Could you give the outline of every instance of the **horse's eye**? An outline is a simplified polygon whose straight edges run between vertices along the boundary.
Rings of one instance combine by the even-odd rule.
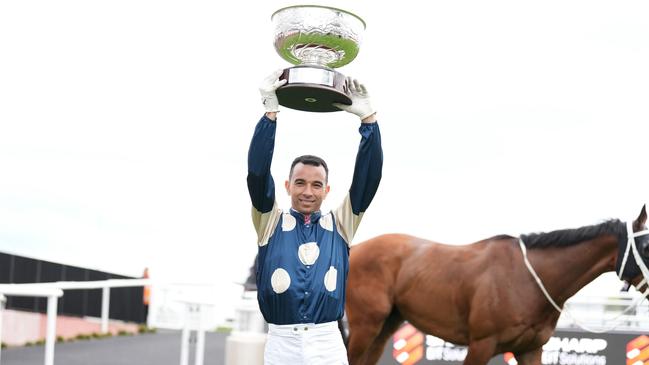
[[[640,251],[641,255],[647,258],[649,258],[649,237],[648,239],[644,239],[642,243],[640,245]]]

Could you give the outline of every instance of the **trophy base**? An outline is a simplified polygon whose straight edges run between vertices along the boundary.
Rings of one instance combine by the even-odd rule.
[[[287,83],[276,90],[276,92],[280,105],[293,109],[311,112],[334,112],[342,110],[331,104],[336,103],[351,105],[352,101],[344,92],[345,76],[333,70],[321,66],[301,65],[286,69],[279,79],[286,79]]]

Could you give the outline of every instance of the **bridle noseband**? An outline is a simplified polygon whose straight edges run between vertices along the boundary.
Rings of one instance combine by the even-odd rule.
[[[636,237],[640,237],[645,235],[649,235],[649,228],[638,232],[633,232],[632,226],[632,222],[627,222],[626,226],[627,228],[627,242],[622,261],[618,274],[618,279],[626,281],[623,277],[623,273],[630,253],[631,251],[636,262],[636,264],[639,268],[643,277],[643,280],[635,286],[639,293],[644,284],[648,284],[649,278],[649,270],[644,262],[642,257],[638,251],[635,239]],[[642,293],[645,297],[649,291],[649,285],[646,293]]]

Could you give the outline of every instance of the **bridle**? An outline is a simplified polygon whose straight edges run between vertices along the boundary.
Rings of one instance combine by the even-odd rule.
[[[627,228],[627,242],[622,261],[618,274],[618,279],[623,280],[623,274],[629,255],[631,251],[637,264],[640,269],[643,279],[642,281],[635,286],[639,292],[642,286],[648,283],[649,279],[649,270],[643,260],[637,248],[635,240],[636,237],[640,237],[645,235],[649,235],[649,228],[638,232],[633,232],[632,226],[632,222],[627,222],[626,226]],[[646,296],[649,291],[649,284],[646,292],[642,294]]]
[[[643,294],[616,316],[605,321],[611,321],[616,320],[640,304],[643,300],[649,296],[649,285],[647,285],[647,289],[643,292],[640,291],[643,285],[648,284],[649,280],[649,270],[643,260],[637,248],[635,238],[640,236],[649,235],[649,228],[638,232],[633,232],[632,226],[632,222],[627,222],[627,242],[623,259],[618,276],[622,281],[622,274],[626,265],[630,251],[632,253],[643,277],[642,281],[636,285],[636,289]],[[519,245],[522,252],[525,265],[550,304],[560,313],[566,313],[573,321],[576,325],[586,331],[596,333],[603,333],[608,332],[616,328],[621,323],[616,323],[613,327],[602,330],[598,330],[592,329],[580,323],[576,319],[570,312],[561,308],[551,297],[547,291],[538,275],[533,268],[527,257],[527,250],[522,238],[519,238]]]

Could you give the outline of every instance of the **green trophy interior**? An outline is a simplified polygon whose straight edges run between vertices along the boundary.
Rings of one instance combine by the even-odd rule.
[[[308,34],[298,33],[293,35],[289,35],[279,40],[276,48],[282,57],[286,60],[296,65],[303,63],[291,53],[291,49],[297,45],[304,45],[309,44],[320,45],[338,52],[343,51],[344,55],[340,60],[327,64],[328,67],[335,68],[345,65],[354,60],[358,53],[359,47],[356,41],[343,38],[337,35],[329,33],[329,34],[314,33]]]

